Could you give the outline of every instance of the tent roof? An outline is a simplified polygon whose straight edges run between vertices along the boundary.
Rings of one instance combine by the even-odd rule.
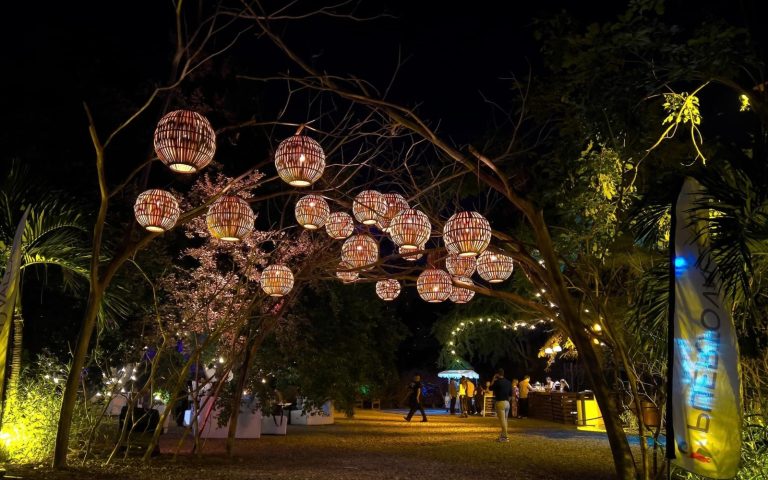
[[[448,370],[442,371],[438,373],[438,377],[443,378],[453,378],[458,379],[462,377],[462,376],[473,379],[479,379],[479,374],[473,370]]]

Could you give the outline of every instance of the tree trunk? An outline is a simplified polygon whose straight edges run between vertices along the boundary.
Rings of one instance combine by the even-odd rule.
[[[14,334],[10,377],[8,387],[8,398],[16,398],[18,391],[18,383],[21,369],[22,357],[23,325],[24,323],[21,309],[20,294],[17,298],[17,305],[14,310],[13,325],[13,334]]]
[[[245,352],[237,383],[233,392],[230,411],[231,411],[229,422],[228,434],[226,444],[226,453],[228,457],[232,457],[233,448],[236,437],[238,419],[240,412],[240,405],[243,391],[248,376],[250,364],[252,358],[250,345],[246,345]]]
[[[66,381],[59,418],[53,463],[54,468],[66,468],[69,443],[70,430],[77,398],[81,373],[84,367],[90,341],[96,322],[104,291],[101,286],[91,283],[88,305],[82,322],[75,349],[71,367]]]

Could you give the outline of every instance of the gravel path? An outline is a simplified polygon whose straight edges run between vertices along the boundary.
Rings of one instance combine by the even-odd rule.
[[[443,414],[433,414],[427,423],[403,421],[403,412],[363,410],[353,420],[337,416],[335,425],[317,426],[290,425],[287,436],[264,436],[259,439],[237,441],[234,458],[230,460],[224,454],[224,440],[208,440],[200,457],[190,454],[189,441],[184,444],[175,459],[173,453],[177,448],[182,431],[178,428],[164,436],[161,444],[163,453],[148,467],[141,466],[139,457],[121,460],[107,467],[94,464],[64,472],[9,466],[8,474],[28,478],[115,480],[120,477],[135,480],[194,479],[324,479],[354,480],[415,478],[419,480],[463,479],[502,475],[513,479],[608,479],[614,477],[609,445],[605,434],[580,431],[573,427],[532,419],[510,420],[510,442],[497,444],[499,429],[495,418],[460,418]]]

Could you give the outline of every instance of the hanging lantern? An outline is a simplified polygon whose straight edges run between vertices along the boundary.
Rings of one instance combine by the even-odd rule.
[[[151,232],[163,232],[173,228],[180,214],[180,209],[177,201],[173,195],[166,191],[158,189],[150,189],[138,195],[134,207],[135,217],[138,223],[147,230]]]
[[[550,347],[546,347],[544,351],[545,354],[548,355],[552,355],[554,352],[552,348]]]
[[[559,353],[562,352],[562,347],[558,344],[560,343],[557,343],[553,345],[552,349],[555,353]]]
[[[474,296],[475,292],[467,288],[462,287],[457,285],[454,285],[451,293],[449,298],[453,303],[461,304],[469,302]],[[468,285],[474,285],[471,279],[466,277],[455,277],[454,279],[455,283],[459,284]]]
[[[404,250],[402,246],[398,248],[398,252],[406,261],[410,261],[415,262],[423,257],[423,253],[415,253],[419,250],[424,250],[425,245],[421,245],[417,250],[413,250],[409,249]]]
[[[445,261],[446,270],[454,277],[471,277],[475,270],[477,261],[475,257],[465,256],[460,256],[454,253],[449,253]]]
[[[350,215],[344,212],[332,212],[329,216],[325,226],[327,234],[334,239],[340,240],[349,237],[354,231],[354,221]]]
[[[239,241],[247,235],[253,230],[255,216],[250,206],[247,201],[240,197],[235,195],[224,195],[216,200],[210,207],[206,216],[206,220],[210,233],[217,238],[226,241]]]
[[[297,134],[284,140],[279,144],[275,153],[275,165],[279,176],[286,182],[295,187],[306,187],[314,183],[321,177],[325,167],[325,154],[318,142],[308,136]]]
[[[340,279],[345,283],[354,283],[359,277],[359,272],[355,271],[343,271],[348,269],[354,268],[347,263],[342,261],[339,265],[340,270],[336,270],[336,276]]]
[[[401,211],[410,207],[404,197],[397,193],[385,193],[383,195],[387,208],[384,214],[379,217],[377,225],[383,231],[387,233],[391,222],[395,215]]]
[[[499,283],[509,278],[513,271],[514,263],[512,258],[502,253],[488,250],[486,250],[477,258],[477,271],[481,278],[491,283]]]
[[[371,265],[378,260],[379,250],[377,242],[369,235],[365,234],[357,234],[348,238],[342,246],[341,255],[342,261],[347,263],[353,268],[359,268]]]
[[[382,300],[387,301],[392,301],[400,294],[401,288],[399,281],[392,279],[386,279],[377,281],[375,288],[377,294]]]
[[[379,219],[387,213],[387,205],[383,195],[379,192],[374,190],[366,190],[357,194],[353,202],[353,215],[358,221],[366,225],[371,225],[376,224]]]
[[[216,151],[215,133],[207,119],[199,113],[188,110],[175,110],[162,117],[157,126],[154,133],[154,148],[158,158],[174,172],[191,174],[200,170],[209,164],[212,160]]]
[[[281,297],[289,293],[293,287],[294,279],[293,275],[290,269],[283,265],[269,265],[262,271],[260,281],[262,290],[267,294],[273,297]]]
[[[389,232],[394,243],[401,247],[401,251],[416,250],[426,243],[431,233],[431,225],[427,216],[422,212],[418,210],[409,208],[399,212],[392,220],[389,227]]]
[[[298,200],[295,207],[295,215],[298,223],[307,229],[314,230],[319,228],[326,224],[330,214],[330,209],[328,204],[322,196],[316,195],[306,195]]]
[[[432,303],[438,303],[448,299],[453,289],[451,278],[449,274],[443,270],[430,268],[423,271],[419,276],[417,280],[417,290],[421,298],[426,301]]]
[[[491,237],[491,230],[489,222],[480,214],[476,212],[465,211],[456,213],[445,223],[443,231],[445,246],[449,253],[455,253],[461,256],[473,256],[481,254],[489,244]]]

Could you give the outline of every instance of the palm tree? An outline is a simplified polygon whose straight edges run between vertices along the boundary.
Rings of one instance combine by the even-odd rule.
[[[0,265],[5,266],[14,230],[24,210],[29,207],[29,215],[22,239],[21,286],[25,271],[42,267],[46,275],[51,267],[57,268],[62,274],[60,278],[66,290],[76,295],[81,293],[89,278],[90,251],[87,239],[89,228],[80,208],[62,194],[35,186],[30,177],[28,169],[21,167],[18,162],[13,162],[0,192]],[[21,367],[23,328],[23,318],[20,294],[14,311],[12,360],[8,390],[9,398],[16,394]],[[104,303],[109,305],[110,313],[124,314],[126,310],[125,303],[113,297]],[[105,313],[102,307],[102,319]]]

